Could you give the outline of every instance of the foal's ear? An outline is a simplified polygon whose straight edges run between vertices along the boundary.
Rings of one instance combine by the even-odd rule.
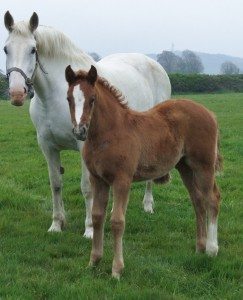
[[[7,11],[4,16],[4,22],[6,29],[10,32],[13,30],[14,20],[12,16],[9,11]]]
[[[34,12],[31,17],[29,21],[29,28],[32,33],[37,29],[39,23],[39,19],[37,14],[38,13]]]
[[[97,79],[97,70],[92,64],[91,67],[87,75],[87,81],[92,85],[94,85]]]
[[[65,74],[66,81],[70,84],[74,83],[76,79],[76,75],[74,71],[72,69],[70,65],[66,67]]]

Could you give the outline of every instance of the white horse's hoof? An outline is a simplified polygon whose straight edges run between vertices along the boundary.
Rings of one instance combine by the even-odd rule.
[[[146,213],[150,213],[153,214],[154,212],[152,205],[147,205],[149,206],[144,206],[144,210]]]
[[[153,202],[154,204],[153,196],[149,195],[146,195],[145,193],[143,201],[144,211],[148,213],[152,213],[150,214],[154,213],[153,208]]]
[[[93,228],[91,227],[89,227],[85,229],[85,232],[83,236],[86,238],[91,239],[93,239]]]
[[[206,246],[206,252],[208,256],[212,257],[217,256],[218,252],[218,248],[219,248],[217,244],[213,243],[207,243]]]
[[[48,232],[62,232],[62,222],[60,221],[53,221],[53,222],[49,229],[48,228]]]

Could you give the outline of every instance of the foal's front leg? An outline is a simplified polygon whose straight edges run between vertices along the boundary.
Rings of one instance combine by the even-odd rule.
[[[103,255],[103,243],[104,221],[106,212],[106,208],[109,196],[109,186],[102,180],[91,175],[90,176],[91,184],[94,198],[92,210],[92,220],[94,233],[93,234],[92,248],[89,265],[92,266],[96,265],[99,262]]]
[[[129,197],[129,192],[131,183],[129,179],[125,179],[119,178],[119,181],[113,183],[113,191],[114,201],[112,214],[111,219],[111,225],[114,241],[114,255],[112,267],[112,277],[119,279],[122,271],[124,267],[122,239],[125,227],[125,215]]]

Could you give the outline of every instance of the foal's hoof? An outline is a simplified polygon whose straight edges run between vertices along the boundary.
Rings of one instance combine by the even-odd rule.
[[[207,243],[206,246],[206,252],[208,256],[212,257],[217,256],[218,252],[218,248],[219,248],[217,244],[213,243]]]
[[[91,227],[87,227],[85,230],[85,232],[83,236],[88,239],[93,239],[93,228]]]
[[[124,263],[122,259],[121,261],[113,262],[112,269],[112,277],[118,280],[119,280],[122,273],[124,269]]]
[[[112,271],[112,277],[117,280],[119,281],[120,279],[120,273],[116,272],[117,271]]]
[[[64,223],[66,222],[63,221],[56,220],[52,222],[52,224],[48,230],[48,232],[62,232],[62,228],[64,227]]]
[[[88,266],[92,268],[97,267],[95,266],[99,266],[98,265],[101,260],[101,257],[98,258],[94,260],[92,259],[90,259]]]
[[[196,246],[196,253],[204,253],[206,249],[206,243],[205,239],[200,239],[202,240],[198,240]]]

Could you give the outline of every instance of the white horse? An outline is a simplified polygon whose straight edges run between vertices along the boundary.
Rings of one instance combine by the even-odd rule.
[[[78,150],[82,149],[82,143],[75,138],[72,131],[73,127],[71,122],[68,104],[66,99],[67,85],[65,78],[65,67],[70,64],[73,68],[88,70],[92,64],[96,66],[100,74],[121,90],[131,107],[138,110],[147,110],[158,102],[170,98],[171,92],[170,82],[166,73],[160,65],[151,59],[141,54],[118,54],[106,57],[96,64],[92,58],[79,49],[62,33],[52,28],[38,25],[39,21],[35,12],[28,22],[21,22],[15,23],[10,13],[6,12],[4,19],[6,28],[10,32],[5,45],[7,75],[9,79],[9,91],[12,105],[21,106],[28,93],[34,95],[30,105],[30,115],[37,132],[37,138],[47,162],[52,193],[53,207],[53,221],[49,231],[61,231],[65,221],[65,213],[62,198],[62,171],[60,157],[60,151],[68,149],[73,150]],[[85,236],[91,238],[93,234],[91,214],[92,204],[92,196],[88,172],[84,163],[82,163],[81,189],[86,203]],[[145,211],[153,212],[152,182],[147,182],[143,203]],[[82,114],[82,105],[84,101],[81,91],[75,91],[75,98],[79,99],[80,105],[76,112],[77,124]]]

